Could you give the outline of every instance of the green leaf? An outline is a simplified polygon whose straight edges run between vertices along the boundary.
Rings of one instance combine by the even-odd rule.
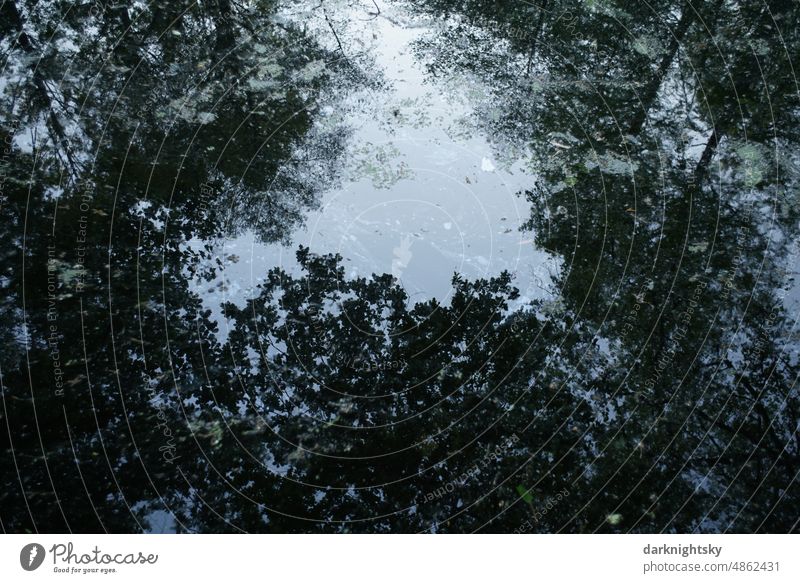
[[[526,503],[531,504],[533,503],[533,497],[530,493],[525,487],[521,485],[517,485],[516,488],[517,491]]]
[[[606,518],[607,522],[611,525],[615,526],[619,524],[622,520],[622,515],[617,513],[613,513],[615,514],[609,514]]]

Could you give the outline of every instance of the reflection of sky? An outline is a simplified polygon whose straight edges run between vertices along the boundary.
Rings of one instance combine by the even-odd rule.
[[[232,257],[215,281],[196,288],[217,318],[221,300],[242,305],[267,270],[279,265],[290,273],[299,273],[294,253],[300,244],[309,247],[313,253],[340,253],[349,278],[385,272],[396,276],[415,302],[434,297],[447,303],[455,271],[468,279],[495,276],[506,270],[513,274],[523,300],[546,297],[551,275],[558,270],[558,261],[532,245],[533,234],[518,229],[529,217],[529,204],[516,194],[534,185],[534,177],[523,170],[524,160],[497,159],[491,143],[465,122],[472,111],[466,96],[482,89],[477,86],[447,86],[429,77],[415,58],[410,45],[428,30],[417,23],[400,24],[408,15],[389,13],[386,7],[381,17],[368,21],[341,14],[335,19],[344,45],[365,46],[387,82],[386,88],[356,92],[321,105],[315,122],[327,128],[340,122],[352,130],[345,157],[344,181],[325,193],[318,209],[308,213],[305,226],[294,233],[289,245],[259,243],[252,231],[224,243],[217,251],[222,258]],[[324,38],[329,29],[308,27]],[[223,335],[227,327],[220,321]]]

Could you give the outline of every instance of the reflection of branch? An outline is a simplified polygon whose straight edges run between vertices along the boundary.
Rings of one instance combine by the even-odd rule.
[[[34,125],[31,130],[32,157],[33,161],[37,159],[37,155],[36,146],[38,138],[38,133],[36,124]],[[59,151],[56,149],[57,153]]]
[[[543,3],[537,24],[534,33],[529,51],[528,59],[526,67],[526,75],[530,76],[536,51],[538,37],[541,35],[545,19],[545,13],[548,12],[547,7],[548,2],[545,0]]]
[[[334,27],[332,22],[329,17],[326,9],[323,2],[321,2],[323,12],[325,19],[335,38],[339,48],[345,58],[347,58],[341,42],[339,37]]]
[[[53,106],[54,98],[43,77],[38,63],[33,63],[31,74],[34,86],[37,90],[48,112],[46,116],[47,123],[52,132],[51,139],[58,155],[59,147],[63,150],[73,176],[77,176],[77,165],[71,153],[68,138]],[[25,30],[22,18],[14,2],[5,3],[12,21],[12,26],[16,29],[18,34],[16,42],[25,53],[32,56],[37,54],[37,49],[34,45],[32,40]]]
[[[694,184],[701,184],[708,173],[708,167],[712,160],[716,151],[717,147],[724,136],[724,129],[727,125],[727,113],[723,113],[717,120],[712,120],[711,134],[709,137],[704,150],[696,166],[694,174]]]
[[[375,0],[372,0],[373,3],[377,11],[378,12],[366,12],[373,18],[365,19],[361,19],[364,20],[373,20],[377,18],[377,17],[381,15],[381,11]]]

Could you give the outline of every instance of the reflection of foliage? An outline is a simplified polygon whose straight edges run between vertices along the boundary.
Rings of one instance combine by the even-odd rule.
[[[224,232],[252,227],[265,241],[284,238],[335,176],[342,135],[311,129],[317,101],[334,83],[346,83],[360,75],[354,67],[302,69],[304,64],[333,59],[295,28],[271,24],[269,11],[249,15],[227,2],[129,8],[111,4],[102,12],[78,7],[61,14],[57,3],[6,2],[0,7],[6,65],[2,96],[2,136],[15,148],[3,161],[2,210],[2,287],[8,291],[1,303],[3,417],[14,441],[2,443],[4,486],[2,521],[6,529],[133,530],[147,521],[125,509],[172,505],[160,494],[179,491],[175,464],[175,448],[187,438],[180,393],[201,382],[203,356],[194,350],[194,342],[212,342],[213,333],[197,335],[193,318],[206,318],[185,277],[209,259],[210,247],[191,250],[182,242],[194,237],[212,239]],[[265,49],[280,55],[284,70],[256,68]],[[272,73],[276,87],[251,86],[246,79]]]
[[[390,275],[348,280],[340,258],[299,250],[297,275],[274,269],[245,306],[223,306],[231,331],[222,345],[209,313],[187,283],[208,261],[216,236],[251,228],[266,242],[283,239],[337,177],[346,136],[338,117],[319,105],[326,96],[368,83],[349,58],[349,39],[333,56],[275,12],[273,2],[154,5],[139,14],[113,2],[102,15],[71,8],[48,46],[46,33],[61,15],[56,3],[4,2],[2,50],[9,56],[3,93],[2,137],[14,150],[3,163],[0,240],[2,431],[0,517],[6,531],[138,530],[166,507],[180,531],[512,531],[529,522],[537,506],[568,488],[570,494],[532,524],[535,531],[787,531],[794,527],[798,498],[798,349],[780,290],[797,220],[797,111],[788,84],[791,67],[758,2],[663,3],[655,8],[613,0],[583,3],[541,2],[547,12],[525,3],[419,0],[413,4],[443,24],[416,47],[434,75],[473,84],[474,124],[499,146],[530,152],[537,179],[529,224],[539,245],[564,258],[559,297],[510,310],[519,297],[508,276],[469,282],[455,274],[450,303],[413,303]],[[391,146],[351,150],[362,177],[383,188],[411,175]],[[797,4],[776,1],[771,11],[786,22],[796,21]],[[708,23],[727,58],[716,51],[701,23]],[[783,42],[796,49],[797,31],[787,30]],[[398,123],[425,123],[422,115]]]
[[[404,160],[398,160],[400,153],[394,144],[378,144],[366,143],[353,150],[354,166],[350,180],[369,179],[375,188],[388,189],[399,181],[413,177],[413,173]]]
[[[785,508],[780,488],[795,483],[783,445],[795,450],[791,432],[797,418],[782,405],[797,401],[792,373],[781,377],[777,389],[761,369],[794,340],[783,330],[770,348],[762,345],[755,360],[723,375],[733,356],[761,344],[749,333],[742,336],[740,325],[761,311],[785,314],[772,291],[782,283],[779,267],[795,233],[796,209],[783,201],[783,192],[797,189],[790,159],[797,151],[796,109],[783,107],[795,92],[788,56],[760,2],[744,3],[737,10],[720,4],[663,3],[650,14],[619,12],[616,2],[591,3],[585,9],[572,5],[566,18],[560,2],[542,3],[553,11],[541,11],[540,41],[511,52],[487,46],[486,34],[461,22],[489,8],[480,2],[423,1],[419,4],[450,15],[439,31],[418,45],[438,75],[478,75],[497,97],[480,98],[475,122],[491,131],[497,141],[528,142],[535,155],[534,169],[541,177],[536,190],[528,194],[534,210],[530,226],[540,246],[565,256],[562,284],[565,325],[586,322],[599,329],[611,348],[610,364],[624,368],[625,376],[594,369],[590,374],[618,384],[617,399],[629,394],[627,433],[646,435],[654,441],[621,450],[643,458],[645,451],[663,451],[657,462],[676,472],[668,481],[673,491],[681,479],[707,494],[712,515],[725,517],[728,504],[734,517],[745,500],[726,494],[718,504],[714,499],[730,483],[732,489],[751,490]],[[734,412],[729,388],[754,375],[753,396],[772,402],[762,418],[762,436],[781,426],[771,448],[747,454],[771,460],[753,480],[732,455],[746,444],[734,437],[736,424],[723,428],[718,422],[730,415],[741,417],[742,428],[757,420],[751,409]],[[723,52],[732,55],[733,85],[702,23],[732,35]],[[781,56],[767,65],[743,53],[748,44]],[[643,528],[644,522],[629,523],[631,512],[622,512],[604,527]],[[796,6],[781,2],[773,6],[775,18],[797,18]],[[648,510],[668,505],[673,492],[659,490]],[[670,432],[694,435],[691,447],[666,439]],[[728,455],[708,475],[698,460]],[[780,124],[778,152],[764,130]],[[612,468],[616,459],[629,473],[633,460],[615,455],[605,461]],[[644,489],[649,476],[631,482],[629,498]],[[696,527],[715,531],[721,524],[708,516]],[[779,123],[765,118],[766,108],[773,98]],[[527,17],[509,11],[500,18],[522,24]],[[764,71],[769,89],[748,84],[748,79],[760,78]],[[699,78],[692,78],[698,63],[713,63],[719,70],[702,67]],[[646,395],[640,392],[656,372],[658,381]],[[605,491],[625,489],[617,476]],[[714,417],[698,413],[713,401]],[[694,294],[701,280],[709,282],[700,297]],[[786,42],[797,47],[796,34],[787,31]],[[774,491],[758,486],[762,478],[774,484]],[[747,529],[739,515],[731,527]],[[767,223],[774,207],[780,222]],[[651,70],[651,79],[639,79],[641,70]],[[657,511],[646,518],[659,525]],[[726,395],[719,402],[708,395]],[[662,449],[651,449],[663,439]]]

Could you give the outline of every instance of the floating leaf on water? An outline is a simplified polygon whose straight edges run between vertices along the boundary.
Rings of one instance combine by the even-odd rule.
[[[586,163],[586,168],[590,170],[595,168],[599,168],[601,172],[614,175],[621,175],[632,174],[638,167],[638,163],[621,158],[611,153],[604,153],[595,160]]]
[[[309,63],[294,75],[295,79],[302,82],[310,82],[315,80],[322,76],[325,72],[327,67],[323,60],[317,60]]]
[[[198,123],[203,124],[207,124],[213,122],[216,118],[216,114],[209,112],[199,112],[196,117]]]
[[[656,58],[663,53],[663,46],[658,39],[647,35],[636,38],[632,45],[633,50],[642,55],[652,58]]]
[[[623,518],[621,514],[618,513],[615,513],[607,515],[606,520],[610,525],[615,526],[621,523],[622,519]]]
[[[527,489],[522,485],[516,485],[516,489],[519,494],[526,503],[531,504],[533,503],[533,497],[530,493],[528,489]]]

